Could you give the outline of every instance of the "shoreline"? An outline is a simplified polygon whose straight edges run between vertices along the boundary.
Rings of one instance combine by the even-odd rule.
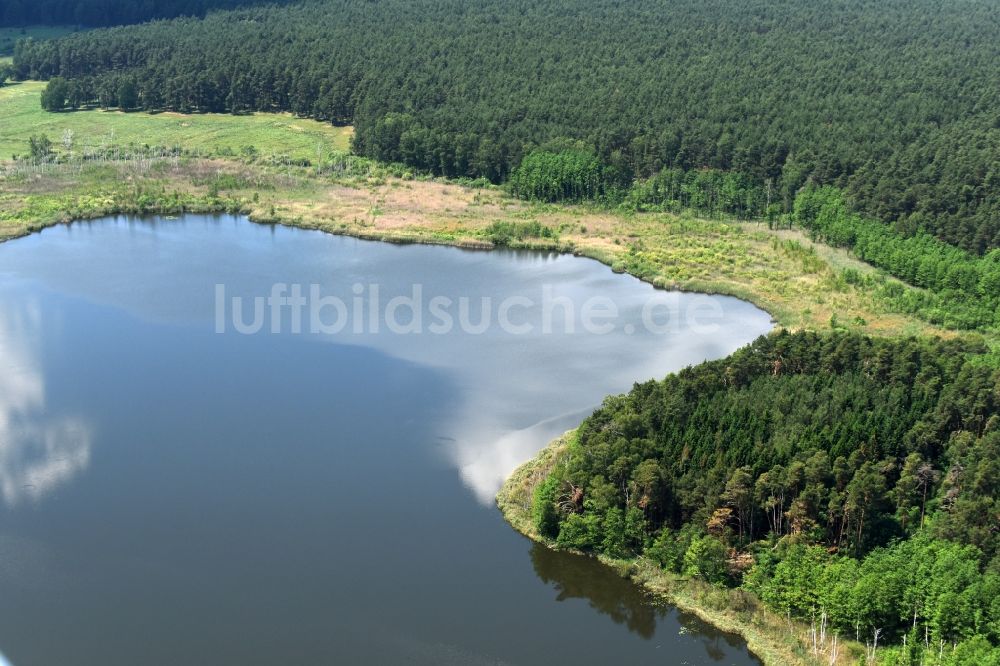
[[[235,213],[245,216],[250,223],[317,231],[366,241],[381,242],[399,245],[429,245],[455,248],[464,250],[488,252],[503,250],[538,252],[548,252],[596,261],[616,274],[629,276],[658,290],[734,298],[754,306],[769,316],[772,329],[779,326],[794,330],[799,327],[782,324],[774,312],[779,307],[749,290],[730,288],[718,283],[691,284],[669,283],[661,279],[644,277],[614,265],[614,259],[590,252],[571,242],[567,243],[539,239],[500,245],[484,240],[471,238],[444,239],[411,234],[397,230],[387,230],[372,232],[352,228],[342,229],[332,229],[321,225],[283,219],[260,218],[251,213]]]
[[[622,560],[599,555],[595,559],[674,607],[694,615],[722,631],[737,635],[745,642],[749,651],[766,666],[817,666],[830,664],[829,657],[824,654],[811,655],[808,646],[809,627],[801,623],[789,621],[764,608],[758,600],[744,591],[719,588],[665,571],[649,559]],[[521,465],[510,474],[496,496],[496,504],[507,524],[527,538],[552,550],[563,550],[539,535],[532,522],[531,507],[534,489],[567,452],[576,430],[572,430],[556,438],[531,459]],[[841,645],[842,653],[836,664],[856,663],[860,650],[846,639]]]
[[[251,208],[235,208],[221,201],[217,204],[186,206],[182,209],[159,207],[140,212],[129,210],[124,207],[110,207],[70,217],[55,219],[27,226],[18,233],[0,237],[0,244],[31,236],[50,228],[96,221],[106,217],[124,216],[145,219],[156,217],[170,218],[188,214],[203,215],[227,215],[242,216],[250,223],[265,226],[276,226],[320,232],[367,241],[388,243],[398,245],[429,245],[477,251],[515,250],[549,252],[593,260],[603,265],[616,274],[626,275],[660,290],[735,298],[750,304],[766,313],[770,318],[772,325],[795,330],[803,327],[782,322],[779,314],[781,307],[756,293],[751,289],[713,281],[703,282],[692,280],[684,283],[670,282],[654,277],[642,276],[616,265],[615,258],[582,248],[573,243],[554,240],[536,239],[500,245],[471,236],[452,238],[418,234],[399,229],[368,230],[352,227],[333,227],[323,223],[279,216],[266,216]]]

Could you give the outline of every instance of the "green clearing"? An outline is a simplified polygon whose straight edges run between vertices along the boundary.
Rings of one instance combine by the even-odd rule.
[[[45,133],[58,147],[66,130],[72,130],[74,150],[130,144],[171,147],[178,146],[184,151],[205,155],[236,155],[246,146],[253,146],[261,157],[285,156],[295,159],[315,159],[318,151],[324,153],[347,150],[352,129],[285,114],[258,113],[250,115],[157,113],[87,110],[48,114],[41,108],[39,99],[45,83],[27,80],[0,88],[0,159],[7,159],[16,154],[25,154],[28,150],[27,137]]]
[[[18,40],[30,37],[37,40],[53,39],[77,31],[75,26],[29,26],[27,27],[0,27],[0,63],[3,59],[2,56],[8,56],[12,54],[15,45]]]

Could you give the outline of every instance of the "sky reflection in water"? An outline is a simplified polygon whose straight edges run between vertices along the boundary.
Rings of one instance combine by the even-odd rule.
[[[439,247],[400,247],[289,229],[254,226],[236,218],[187,217],[182,221],[137,222],[120,219],[56,228],[0,246],[0,648],[20,666],[57,663],[101,664],[381,662],[451,663],[660,662],[664,651],[688,663],[755,663],[742,645],[652,603],[634,587],[588,561],[535,549],[505,525],[492,505],[494,493],[510,470],[588,414],[606,395],[706,358],[721,357],[771,328],[768,315],[735,299],[719,299],[724,316],[713,335],[629,333],[513,336],[493,327],[481,334],[396,335],[386,331],[335,336],[214,333],[215,284],[246,298],[268,294],[274,282],[314,284],[349,296],[351,285],[379,283],[384,300],[410,291],[417,282],[428,296],[539,295],[547,285],[574,301],[601,293],[618,304],[622,322],[635,322],[654,289],[589,260],[544,254],[471,252]]]

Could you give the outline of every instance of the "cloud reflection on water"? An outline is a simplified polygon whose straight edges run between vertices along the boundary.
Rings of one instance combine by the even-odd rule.
[[[91,431],[81,419],[70,417],[52,417],[47,414],[44,378],[40,363],[39,340],[43,333],[42,318],[37,302],[27,300],[24,305],[4,304],[0,321],[0,495],[7,506],[14,506],[25,500],[37,501],[87,468],[91,456]]]
[[[468,377],[459,383],[471,388],[465,394],[466,401],[447,433],[454,442],[444,449],[447,459],[457,468],[464,484],[482,504],[492,504],[497,491],[510,473],[556,437],[577,426],[610,394],[628,391],[634,383],[658,378],[706,359],[722,357],[771,328],[768,315],[748,304],[722,297],[726,315],[713,336],[700,336],[684,331],[666,335],[641,337],[616,334],[599,338],[584,336],[536,337],[523,349],[509,349],[493,344],[488,362],[474,352],[463,358],[453,352],[450,370],[458,375],[478,373],[478,380]],[[627,279],[617,276],[626,284],[616,297],[621,301],[641,298],[646,285],[633,285],[630,291]],[[567,406],[577,408],[548,419],[549,415]],[[496,370],[483,372],[482,363],[490,363]],[[516,427],[530,417],[528,426]]]
[[[490,433],[490,428],[484,424],[468,426],[462,429],[468,437],[455,443],[448,452],[449,459],[457,468],[464,484],[476,497],[479,502],[487,505],[493,503],[495,495],[509,474],[518,466],[535,455],[542,446],[564,432],[576,426],[590,413],[586,411],[574,412],[544,420],[522,429]],[[495,432],[497,424],[491,424]]]
[[[337,294],[350,302],[352,285],[379,285],[383,305],[394,297],[408,295],[418,283],[428,299],[438,295],[450,298],[528,296],[535,306],[516,309],[516,321],[541,322],[545,289],[550,287],[557,301],[575,304],[578,315],[587,299],[597,294],[614,302],[619,312],[618,324],[633,323],[634,335],[619,328],[609,334],[510,335],[494,325],[481,334],[397,335],[385,331],[315,336],[333,343],[368,347],[394,357],[445,371],[463,388],[463,404],[438,428],[450,444],[439,448],[477,500],[489,505],[505,477],[555,436],[576,425],[610,393],[627,391],[634,381],[659,378],[686,365],[725,355],[771,329],[769,316],[751,305],[729,298],[663,292],[593,261],[565,255],[502,251],[489,254],[437,247],[400,247],[290,229],[257,227],[237,218],[187,218],[157,225],[119,218],[45,231],[46,239],[33,238],[35,252],[20,251],[7,257],[8,270],[42,278],[50,289],[126,310],[130,315],[161,323],[215,322],[215,285],[226,284],[228,294],[251,299],[269,294],[276,283],[322,285],[324,294]],[[24,371],[7,379],[0,397],[0,470],[14,470],[12,478],[0,481],[18,496],[57,484],[88,464],[89,435],[70,421],[28,428],[44,407],[41,373]],[[685,325],[660,335],[641,329],[643,306],[657,296],[678,304],[681,313],[698,300],[720,304],[722,316],[713,334],[698,333]],[[29,349],[5,350],[11,343],[0,340],[0,373],[7,356],[30,359]],[[26,348],[29,338],[21,328],[0,332]],[[176,265],[199,267],[177,272]]]

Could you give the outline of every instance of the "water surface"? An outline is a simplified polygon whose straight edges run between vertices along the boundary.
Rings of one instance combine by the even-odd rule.
[[[722,314],[711,334],[685,328],[657,334],[641,326],[641,311],[653,288],[589,260],[541,253],[473,252],[441,247],[397,246],[252,224],[236,218],[188,216],[180,220],[105,220],[53,228],[0,246],[0,650],[17,666],[94,665],[414,663],[439,664],[757,663],[743,643],[651,599],[592,560],[539,549],[505,525],[490,501],[504,476],[558,433],[575,425],[607,395],[703,359],[723,356],[771,328],[768,315],[737,299],[714,298]],[[295,335],[283,318],[280,332],[238,333],[228,318],[225,333],[216,333],[218,284],[229,298],[268,295],[275,283],[313,285],[349,300],[352,287],[377,284],[383,302],[420,286],[425,296],[541,299],[544,289],[578,304],[594,293],[610,298],[621,312],[611,333],[510,334],[494,324],[481,333],[397,334],[387,330]],[[539,308],[524,307],[518,321],[537,321]]]

